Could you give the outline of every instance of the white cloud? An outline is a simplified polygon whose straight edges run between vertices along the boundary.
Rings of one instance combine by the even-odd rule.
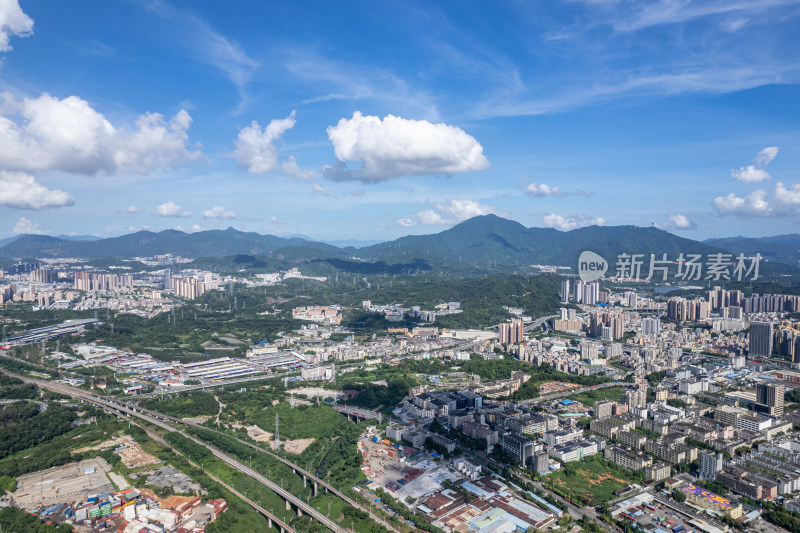
[[[773,198],[776,209],[782,213],[789,213],[796,214],[800,213],[800,183],[792,185],[787,189],[782,182],[777,182]]]
[[[761,0],[757,1],[739,0],[715,0],[704,2],[694,2],[682,0],[660,0],[656,2],[648,2],[631,17],[626,20],[621,20],[614,25],[618,31],[634,31],[654,26],[670,24],[678,24],[705,17],[718,17],[728,14],[740,15],[751,13],[759,13],[769,8],[795,4],[797,0]]]
[[[669,216],[670,221],[673,226],[678,229],[696,229],[697,226],[696,223],[691,220],[686,216],[682,214],[674,214]]]
[[[180,163],[200,157],[200,152],[189,150],[187,132],[192,120],[186,111],[182,110],[169,120],[157,113],[147,113],[138,117],[134,131],[129,133],[122,128],[116,128],[100,113],[91,107],[88,102],[76,96],[59,99],[46,93],[36,98],[27,98],[17,102],[10,94],[4,93],[0,123],[0,167],[24,171],[55,170],[86,174],[125,172],[145,173],[173,167]]]
[[[425,225],[453,225],[477,216],[496,213],[493,207],[475,201],[467,200],[451,200],[447,203],[438,203],[434,205],[434,209],[418,212],[416,216],[419,223]],[[400,219],[405,221],[410,219]],[[398,221],[402,225],[406,225],[399,221]]]
[[[759,182],[770,178],[771,176],[763,169],[778,155],[779,147],[766,147],[759,152],[753,160],[756,165],[750,165],[731,170],[731,176],[736,180],[748,183]]]
[[[443,225],[447,222],[442,218],[440,214],[432,210],[425,210],[417,213],[417,217],[420,223],[424,225]]]
[[[208,210],[204,210],[203,213],[204,218],[212,218],[221,220],[237,218],[235,212],[225,210],[225,208],[221,206],[214,206],[213,208]]]
[[[754,160],[757,165],[762,168],[770,163],[774,160],[777,155],[779,151],[779,147],[766,147],[760,151],[757,155]]]
[[[312,170],[300,168],[294,156],[288,156],[281,166],[284,173],[296,178],[309,180],[314,178],[314,173]]]
[[[0,0],[0,52],[6,52],[12,50],[10,43],[11,36],[26,37],[32,34],[34,22],[29,16],[24,13],[19,5],[18,0]]]
[[[545,184],[530,183],[522,187],[522,190],[531,198],[537,198],[551,196],[563,196],[564,194],[560,187],[552,187]]]
[[[312,187],[314,194],[318,194],[324,196],[329,196],[330,194],[325,188],[320,185],[316,183],[312,183]]]
[[[13,234],[41,234],[42,232],[38,224],[25,217],[21,217],[14,226],[12,230]]]
[[[766,194],[764,190],[756,190],[744,197],[737,197],[733,192],[725,196],[720,196],[714,199],[712,204],[719,215],[731,215],[740,217],[759,216],[767,216],[772,214],[769,204],[765,199]]]
[[[187,9],[181,9],[161,0],[140,3],[157,15],[168,20],[171,26],[170,34],[179,46],[183,47],[195,60],[215,67],[232,83],[237,87],[241,100],[236,111],[239,112],[248,102],[246,87],[260,67],[260,63],[248,55],[238,44],[216,30],[204,19]]]
[[[274,143],[281,138],[283,134],[296,125],[295,110],[288,117],[283,119],[273,119],[263,130],[257,121],[252,121],[251,125],[242,129],[237,136],[236,149],[233,153],[239,167],[247,169],[250,174],[266,174],[279,167],[279,152]],[[297,165],[292,157],[286,163],[286,168],[293,170]]]
[[[406,175],[449,174],[486,169],[490,163],[483,154],[483,149],[476,139],[457,127],[441,123],[436,124],[423,120],[411,120],[389,115],[382,119],[376,116],[365,116],[356,111],[351,119],[341,119],[336,126],[330,126],[327,131],[338,161],[337,165],[324,167],[323,172],[329,177],[335,179],[352,179],[373,182],[386,180]],[[355,170],[346,168],[346,162],[362,161],[362,168]]]
[[[188,130],[192,122],[192,118],[187,111],[181,110],[167,122],[161,114],[155,113],[147,113],[139,117],[136,121],[137,130],[125,137],[120,146],[114,153],[114,162],[117,168],[140,173],[145,173],[154,170],[173,167],[178,163],[199,158],[200,152],[191,152],[187,149],[188,137]]]
[[[156,206],[156,215],[164,217],[178,217],[187,218],[191,216],[191,212],[187,211],[184,211],[182,207],[173,201],[169,201]]]
[[[550,227],[566,231],[582,227],[594,225],[604,225],[605,219],[601,217],[594,217],[583,214],[576,214],[565,217],[557,214],[542,214],[541,222],[544,227]]]
[[[65,191],[48,189],[36,181],[34,177],[26,173],[16,172],[0,171],[0,206],[22,209],[30,209],[35,210],[75,205],[75,199]]]
[[[137,214],[143,212],[144,210],[143,208],[133,205],[132,205],[123,211],[123,212],[127,214]]]
[[[579,190],[571,192],[566,192],[557,186],[550,186],[546,184],[529,183],[520,185],[520,189],[528,196],[533,199],[552,196],[562,197],[567,196],[589,196],[586,192]]]
[[[416,225],[416,224],[412,219],[408,218],[402,218],[397,220],[398,224],[404,227],[410,227]]]
[[[759,182],[770,178],[769,173],[762,169],[757,168],[753,165],[749,165],[738,169],[731,169],[731,176],[738,181],[749,183]]]

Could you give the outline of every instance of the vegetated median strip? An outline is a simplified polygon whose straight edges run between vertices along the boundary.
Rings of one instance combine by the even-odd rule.
[[[220,431],[212,429],[187,421],[181,421],[183,424],[206,431],[216,433],[223,437],[229,438],[260,452],[270,456],[279,461],[299,474],[308,478],[317,483],[340,498],[351,506],[358,508],[367,513],[375,521],[388,530],[397,533],[402,533],[380,517],[376,515],[371,509],[362,505],[336,488],[310,472],[270,451],[254,444],[226,434]]]

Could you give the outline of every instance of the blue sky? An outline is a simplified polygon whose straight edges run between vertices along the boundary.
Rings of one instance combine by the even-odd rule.
[[[235,228],[279,235],[306,234],[319,239],[391,239],[405,234],[438,232],[474,215],[493,213],[531,225],[568,229],[590,224],[657,226],[690,238],[800,233],[800,0],[664,0],[660,1],[570,0],[547,2],[241,2],[167,1],[137,2],[0,0],[0,236],[26,233],[117,235],[137,230]]]

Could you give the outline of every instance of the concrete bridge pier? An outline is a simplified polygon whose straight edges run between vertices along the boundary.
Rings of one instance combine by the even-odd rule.
[[[318,485],[317,481],[314,481],[313,486],[313,496],[316,497],[318,493]]]
[[[285,509],[288,511],[292,510],[291,509],[291,505],[288,499],[286,500],[285,501]]]

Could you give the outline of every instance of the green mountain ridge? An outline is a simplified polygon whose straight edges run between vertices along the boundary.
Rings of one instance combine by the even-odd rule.
[[[675,261],[680,253],[708,255],[722,252],[751,254],[759,250],[767,260],[761,271],[782,274],[798,274],[796,252],[792,256],[789,243],[795,238],[800,247],[800,236],[776,236],[773,243],[767,239],[747,239],[738,237],[700,242],[678,236],[654,227],[620,226],[591,226],[565,231],[548,228],[528,228],[518,222],[493,215],[472,218],[442,232],[426,235],[409,235],[395,240],[361,248],[344,248],[296,237],[287,238],[229,229],[204,231],[189,234],[174,230],[158,232],[142,231],[123,236],[93,241],[71,241],[43,235],[26,235],[0,247],[0,257],[11,259],[30,257],[128,258],[170,253],[197,259],[196,265],[211,264],[233,268],[286,268],[299,265],[327,264],[336,269],[354,272],[427,270],[432,268],[459,271],[513,270],[519,267],[530,269],[531,265],[576,266],[581,251],[590,250],[604,257],[614,271],[618,254],[642,254],[645,269],[652,253],[659,260],[665,252],[668,260]]]

